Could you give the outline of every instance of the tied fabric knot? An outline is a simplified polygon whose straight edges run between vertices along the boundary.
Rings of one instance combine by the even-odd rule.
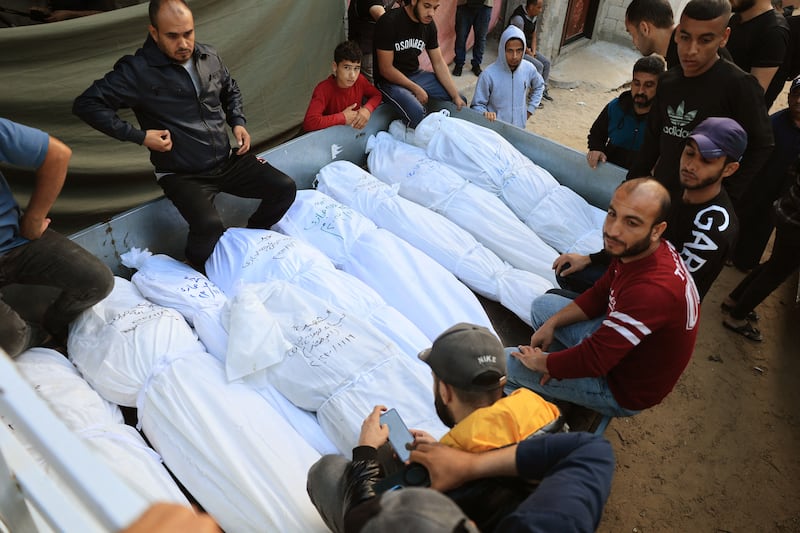
[[[147,393],[151,385],[156,378],[166,370],[175,362],[193,355],[193,353],[187,353],[165,354],[160,356],[156,361],[138,393],[136,398],[137,420],[136,429],[141,430],[142,426],[143,408]]]

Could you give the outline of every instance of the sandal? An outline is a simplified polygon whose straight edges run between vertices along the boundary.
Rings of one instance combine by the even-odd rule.
[[[752,322],[756,322],[760,320],[760,315],[753,310],[746,315],[745,319]],[[720,305],[720,306],[723,313],[730,314],[734,307],[724,302],[723,301]]]
[[[731,324],[724,320],[722,321],[723,326],[753,341],[760,342],[763,340],[761,333],[758,329],[752,326],[749,322],[744,324],[740,326],[736,326]]]

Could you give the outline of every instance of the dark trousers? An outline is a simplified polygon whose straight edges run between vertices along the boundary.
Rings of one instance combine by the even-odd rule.
[[[800,227],[787,225],[777,225],[776,232],[772,253],[769,259],[752,270],[730,294],[730,298],[737,303],[730,313],[731,317],[738,320],[744,320],[748,314],[792,274],[800,268]]]
[[[296,193],[296,186],[293,179],[263,160],[251,154],[240,156],[232,155],[226,163],[206,174],[171,174],[161,178],[158,183],[190,226],[185,253],[186,259],[195,267],[202,268],[225,229],[222,219],[214,206],[214,198],[220,192],[225,192],[239,197],[261,199],[261,203],[249,219],[246,227],[268,229],[278,221],[293,203]]]
[[[456,34],[455,47],[455,64],[460,65],[464,65],[466,58],[466,44],[470,29],[474,29],[474,42],[472,52],[472,66],[481,66],[485,48],[486,38],[488,32],[492,11],[492,7],[484,6],[478,6],[458,5],[456,11],[456,19],[455,30]]]
[[[41,320],[42,327],[60,342],[66,341],[67,325],[83,311],[103,299],[113,289],[114,279],[109,268],[86,250],[59,233],[48,229],[40,238],[13,249],[0,257],[0,287],[12,284],[50,286],[60,291],[54,302],[46,309]],[[32,346],[36,340],[31,325],[6,303],[0,299],[0,345],[12,358]]]

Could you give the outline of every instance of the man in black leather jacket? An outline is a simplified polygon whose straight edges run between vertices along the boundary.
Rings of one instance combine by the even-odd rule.
[[[184,0],[151,0],[149,8],[150,21],[149,34],[142,48],[118,61],[111,72],[95,82],[74,101],[73,112],[96,129],[121,141],[135,142],[148,148],[159,184],[189,224],[189,234],[185,254],[190,263],[200,270],[225,228],[213,204],[214,197],[220,191],[243,197],[261,199],[261,203],[248,221],[248,227],[268,228],[280,219],[295,199],[296,186],[291,178],[249,152],[250,136],[245,127],[242,98],[239,88],[213,47],[195,42],[193,15]],[[139,128],[120,118],[116,112],[121,108],[132,108],[139,122]],[[235,151],[231,149],[226,126],[230,126],[238,145]]]

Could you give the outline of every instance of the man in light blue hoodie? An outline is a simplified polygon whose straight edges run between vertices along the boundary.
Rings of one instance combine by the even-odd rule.
[[[498,57],[479,77],[471,108],[482,113],[490,122],[499,119],[524,129],[528,118],[535,112],[541,101],[545,86],[543,78],[532,64],[523,60],[525,51],[525,38],[522,30],[514,26],[510,26],[502,33],[499,44]]]

